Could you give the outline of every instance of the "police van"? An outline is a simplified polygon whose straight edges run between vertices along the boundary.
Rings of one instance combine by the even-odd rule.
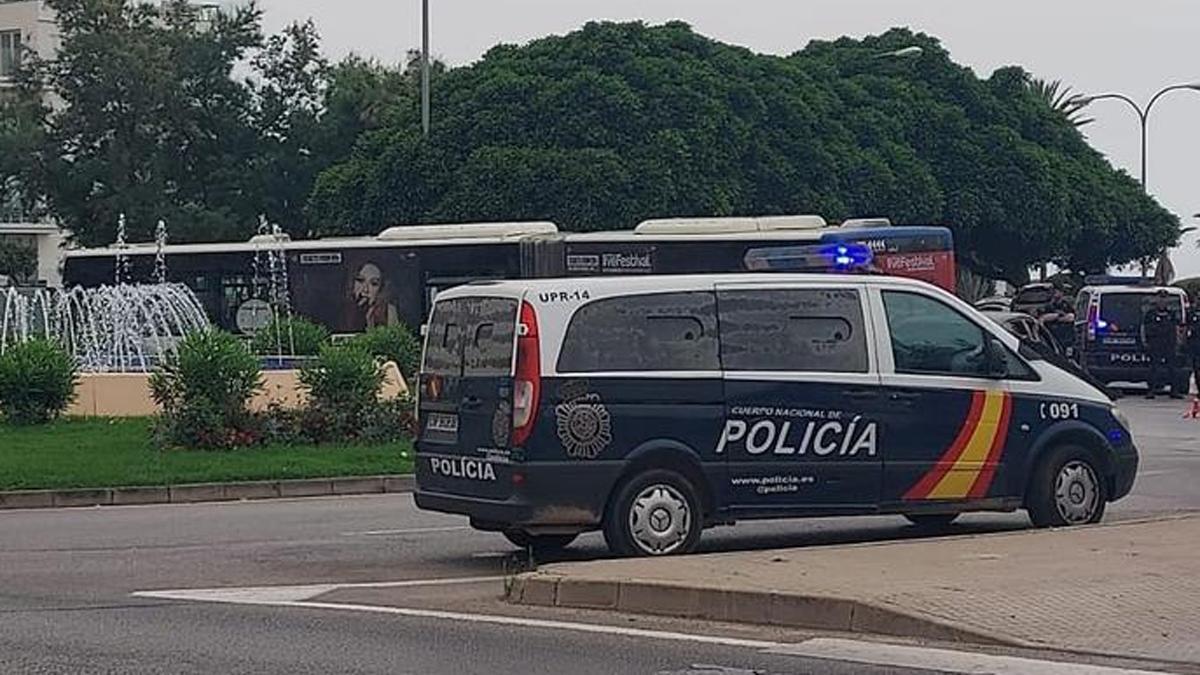
[[[1177,322],[1181,345],[1189,311],[1188,295],[1182,288],[1157,286],[1139,280],[1121,284],[1096,284],[1083,287],[1076,298],[1076,329],[1080,364],[1089,374],[1106,384],[1114,382],[1148,382],[1152,360],[1143,335],[1143,317],[1155,301],[1161,298]],[[1190,371],[1182,359],[1177,359],[1169,382],[1176,391],[1188,392]]]
[[[427,328],[417,407],[416,504],[424,509],[468,516],[476,529],[503,533],[519,547],[562,548],[582,532],[601,529],[611,550],[623,555],[666,555],[691,551],[706,527],[748,519],[864,514],[901,514],[919,526],[945,526],[963,512],[1027,510],[1038,527],[1099,522],[1107,504],[1130,493],[1139,459],[1127,421],[1103,392],[1054,365],[953,295],[923,282],[891,277],[744,273],[723,275],[500,281],[456,287],[437,296]]]

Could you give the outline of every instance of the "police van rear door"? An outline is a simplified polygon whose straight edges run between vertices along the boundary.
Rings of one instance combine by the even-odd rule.
[[[520,297],[496,295],[459,295],[436,302],[428,325],[420,385],[417,478],[422,488],[481,497],[504,498],[511,492],[509,453],[512,414],[513,372],[517,334],[516,326]]]
[[[727,459],[732,509],[752,512],[860,510],[876,506],[880,495],[883,462],[878,423],[881,401],[880,383],[874,363],[874,346],[865,290],[858,282],[832,280],[824,284],[733,284],[717,286],[721,358],[725,376],[726,420],[716,451]]]
[[[1099,295],[1099,317],[1096,323],[1096,338],[1099,348],[1093,356],[1091,365],[1103,368],[1140,368],[1148,365],[1150,360],[1141,336],[1144,312],[1153,296],[1139,292],[1104,292]]]

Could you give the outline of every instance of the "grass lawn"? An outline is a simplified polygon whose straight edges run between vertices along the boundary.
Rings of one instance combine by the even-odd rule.
[[[410,442],[381,445],[270,446],[229,451],[205,451],[159,450],[150,443],[150,419],[85,419],[66,419],[44,427],[19,428],[0,425],[0,490],[152,486],[209,482],[355,476],[411,473],[412,451]]]

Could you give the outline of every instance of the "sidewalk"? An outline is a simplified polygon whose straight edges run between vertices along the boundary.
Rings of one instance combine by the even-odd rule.
[[[873,544],[703,555],[663,559],[636,559],[554,564],[518,578],[509,599],[524,604],[581,607],[935,639],[1042,647],[1200,663],[1200,515],[1168,519],[1052,531],[1031,531]]]
[[[187,504],[207,502],[276,499],[412,492],[416,483],[412,474],[347,477],[188,484],[175,485],[18,491],[0,491],[0,510],[165,504]]]

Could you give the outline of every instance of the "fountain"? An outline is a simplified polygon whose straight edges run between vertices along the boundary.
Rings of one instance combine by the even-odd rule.
[[[168,235],[165,221],[159,221],[156,230],[156,249],[153,284],[131,284],[129,255],[118,254],[114,272],[114,284],[93,288],[52,289],[0,287],[0,355],[19,342],[42,338],[56,340],[76,358],[82,372],[75,402],[67,414],[90,416],[148,416],[158,412],[149,391],[149,374],[174,351],[179,341],[191,332],[210,329],[210,323],[198,298],[186,285],[168,282],[166,247]],[[286,252],[283,246],[286,236],[278,226],[269,226],[263,218],[259,231],[266,236],[255,240],[254,293],[264,292],[274,316],[291,316]],[[294,344],[291,334],[275,334],[279,355],[266,360],[262,388],[250,406],[260,410],[276,404],[295,409],[305,401],[292,358],[285,364],[284,345]],[[386,396],[399,396],[408,390],[393,363],[385,387]],[[126,221],[123,214],[118,219],[116,245],[119,251],[126,247]],[[258,241],[270,241],[260,255]]]
[[[122,212],[118,218],[116,236],[114,247],[118,252],[115,259],[114,283],[119,286],[125,283],[130,278],[130,266],[129,257],[126,251],[128,246],[127,241],[126,216]]]
[[[279,225],[269,223],[265,215],[260,215],[257,236],[252,239],[254,250],[252,261],[252,293],[254,298],[263,302],[270,312],[270,326],[274,329],[275,353],[266,356],[265,365],[269,368],[281,368],[288,367],[297,360],[295,356],[295,342],[291,321],[292,315],[287,257],[284,244],[289,238]],[[280,329],[282,318],[287,330],[286,336]],[[255,330],[262,330],[261,324]]]
[[[0,297],[3,301],[0,317],[0,354],[16,343],[36,338],[57,340],[75,357],[84,373],[127,372],[148,372],[173,350],[178,341],[190,332],[207,329],[209,322],[201,304],[193,292],[184,285],[167,283],[166,261],[163,249],[167,240],[166,223],[160,220],[156,232],[157,250],[154,273],[158,283],[146,285],[129,284],[129,256],[118,254],[114,272],[115,284],[92,288],[73,288],[68,290],[7,288]],[[126,248],[126,217],[121,213],[117,222],[116,247],[120,252]]]
[[[167,284],[167,270],[165,253],[165,249],[168,239],[168,235],[165,221],[159,220],[156,227],[155,235],[156,253],[155,251],[154,271],[155,281],[159,284]]]
[[[199,301],[191,290],[180,284],[161,283],[150,285],[120,285],[65,290],[8,288],[3,295],[3,310],[0,314],[0,354],[16,343],[36,338],[56,339],[76,358],[83,372],[148,372],[173,350],[177,342],[188,333],[209,328],[209,322]]]

